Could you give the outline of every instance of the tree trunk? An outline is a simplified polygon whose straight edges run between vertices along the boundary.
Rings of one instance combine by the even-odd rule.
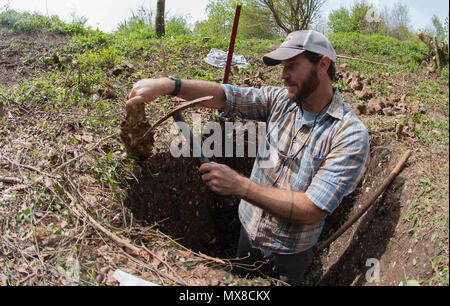
[[[160,38],[165,35],[165,17],[165,0],[158,0],[157,3],[156,23],[156,34],[158,38]]]

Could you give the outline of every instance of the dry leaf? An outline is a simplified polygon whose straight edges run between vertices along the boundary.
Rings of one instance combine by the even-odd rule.
[[[192,252],[190,251],[177,250],[180,255],[184,257],[190,257],[192,254]]]

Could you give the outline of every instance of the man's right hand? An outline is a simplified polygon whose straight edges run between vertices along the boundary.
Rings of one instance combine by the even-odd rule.
[[[129,95],[129,99],[126,104],[127,107],[143,103],[152,102],[157,98],[162,95],[171,93],[174,89],[175,83],[174,81],[168,78],[162,78],[160,79],[144,79],[139,81],[135,83]]]

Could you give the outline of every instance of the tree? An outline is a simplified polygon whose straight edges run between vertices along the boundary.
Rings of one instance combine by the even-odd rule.
[[[377,8],[363,0],[354,4],[350,11],[343,7],[339,9],[335,10],[330,13],[328,26],[333,33],[342,32],[356,32],[364,34],[384,34],[386,31],[386,26],[383,19],[380,17]]]
[[[439,43],[448,43],[448,15],[445,20],[446,26],[445,28],[444,26],[436,15],[433,15],[432,19],[432,23],[434,28],[433,33],[436,37]]]
[[[209,18],[205,21],[200,22],[196,24],[196,31],[200,32],[202,35],[209,36],[214,36],[225,37],[231,33],[233,22],[235,10],[235,5],[238,1],[230,0],[232,1],[210,0],[206,8],[206,13]]]
[[[308,29],[311,25],[318,17],[320,9],[327,0],[255,0],[255,2],[262,7],[268,8],[271,12],[275,22],[287,34],[296,30],[301,30]]]
[[[242,2],[242,6],[240,22],[239,27],[239,34],[244,38],[251,38],[272,39],[281,35],[280,29],[271,16],[271,12],[268,8],[259,6],[256,0],[247,0]]]
[[[401,40],[408,40],[413,38],[414,36],[410,29],[410,21],[409,10],[408,6],[402,4],[398,2],[393,6],[392,10],[385,8],[382,16],[385,23],[387,27],[387,35],[395,38]]]
[[[158,0],[157,3],[156,22],[155,21],[156,30],[156,34],[158,38],[160,38],[165,35],[165,21],[164,17],[165,13],[165,0]]]
[[[350,13],[345,7],[341,7],[341,8],[334,10],[330,13],[329,18],[328,26],[329,28],[332,33],[341,33],[353,32],[357,30],[353,25],[351,22],[351,17]]]

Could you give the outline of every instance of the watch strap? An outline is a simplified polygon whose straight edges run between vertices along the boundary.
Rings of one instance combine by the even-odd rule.
[[[177,96],[179,94],[181,87],[181,79],[174,76],[169,76],[169,78],[175,81],[175,87],[174,91],[170,94],[173,96]]]

